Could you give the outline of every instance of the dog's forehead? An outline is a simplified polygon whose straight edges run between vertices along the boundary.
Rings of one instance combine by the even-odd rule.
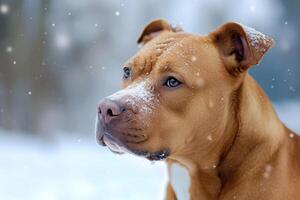
[[[165,53],[175,49],[175,48],[179,48],[179,43],[181,43],[184,38],[188,37],[188,34],[182,33],[178,33],[166,32],[168,33],[163,33],[147,43],[130,59],[128,63],[132,66],[131,67],[137,70],[151,71],[153,67],[155,67],[158,60],[162,59],[161,58]]]
[[[144,46],[128,61],[126,65],[130,65],[135,73],[139,75],[149,73],[154,69],[158,71],[164,71],[168,68],[185,67],[192,66],[192,63],[196,61],[199,56],[199,49],[201,49],[201,45],[203,47],[210,44],[208,38],[204,36],[200,36],[187,33],[164,33],[149,42]]]

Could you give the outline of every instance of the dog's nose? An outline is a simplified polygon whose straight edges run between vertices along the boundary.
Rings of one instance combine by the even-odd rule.
[[[112,119],[117,118],[126,110],[125,107],[122,106],[118,103],[108,99],[103,99],[100,103],[98,109],[98,115],[101,115],[103,120],[104,120],[104,123],[109,123]]]

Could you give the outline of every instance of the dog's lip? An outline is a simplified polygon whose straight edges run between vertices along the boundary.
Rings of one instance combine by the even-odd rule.
[[[166,159],[170,154],[170,151],[167,149],[163,149],[159,151],[155,152],[142,151],[140,150],[129,148],[126,144],[124,145],[117,139],[110,134],[108,133],[104,133],[103,139],[104,143],[108,146],[110,150],[114,153],[120,154],[127,153],[135,155],[144,157],[151,161],[157,161]]]
[[[107,146],[111,152],[112,151],[114,153],[121,154],[125,153],[125,149],[117,139],[110,134],[106,132],[104,132],[102,139],[103,142],[105,146]]]
[[[96,140],[98,144],[102,146],[106,146],[106,143],[105,145],[103,138],[104,140],[104,135],[103,135],[99,138],[98,136]]]

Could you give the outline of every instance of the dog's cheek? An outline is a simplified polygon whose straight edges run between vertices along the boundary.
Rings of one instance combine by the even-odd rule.
[[[171,91],[165,90],[167,91],[162,91],[160,94],[160,103],[159,107],[160,107],[164,108],[170,112],[174,113],[175,115],[178,114],[180,115],[185,112],[191,101],[195,95],[195,93],[191,90],[187,88],[181,88]]]

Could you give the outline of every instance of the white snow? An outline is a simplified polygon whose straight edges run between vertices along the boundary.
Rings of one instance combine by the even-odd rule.
[[[255,6],[253,5],[251,5],[249,9],[250,9],[251,12],[254,12],[255,10]]]
[[[272,39],[268,37],[262,33],[256,30],[255,29],[242,24],[241,25],[245,31],[247,35],[248,39],[249,42],[252,47],[257,51],[259,51],[263,53],[267,50],[264,46],[271,46],[272,44]]]
[[[7,46],[6,51],[7,53],[11,53],[13,50],[12,46]]]
[[[10,9],[9,5],[5,4],[1,4],[0,7],[0,13],[4,15],[8,14],[10,10]]]
[[[0,199],[7,200],[60,200],[64,199],[79,200],[99,200],[103,199],[108,200],[144,200],[163,199],[164,189],[166,180],[165,167],[162,162],[158,162],[154,165],[144,159],[128,155],[119,156],[96,144],[92,132],[89,138],[75,137],[69,137],[65,135],[64,138],[54,141],[48,141],[40,139],[33,139],[28,136],[0,130]]]
[[[71,42],[70,38],[68,34],[63,32],[58,32],[60,33],[56,33],[56,35],[54,39],[55,41],[56,47],[62,50],[68,49],[70,47],[71,43]]]
[[[139,105],[140,107],[140,111],[144,114],[151,114],[154,107],[157,102],[158,101],[153,92],[154,92],[151,88],[150,84],[148,80],[144,80],[139,82],[138,82],[131,85],[124,89],[120,90],[117,92],[107,97],[108,99],[115,100],[119,100],[125,97],[127,97],[127,103],[128,103],[132,106]]]

